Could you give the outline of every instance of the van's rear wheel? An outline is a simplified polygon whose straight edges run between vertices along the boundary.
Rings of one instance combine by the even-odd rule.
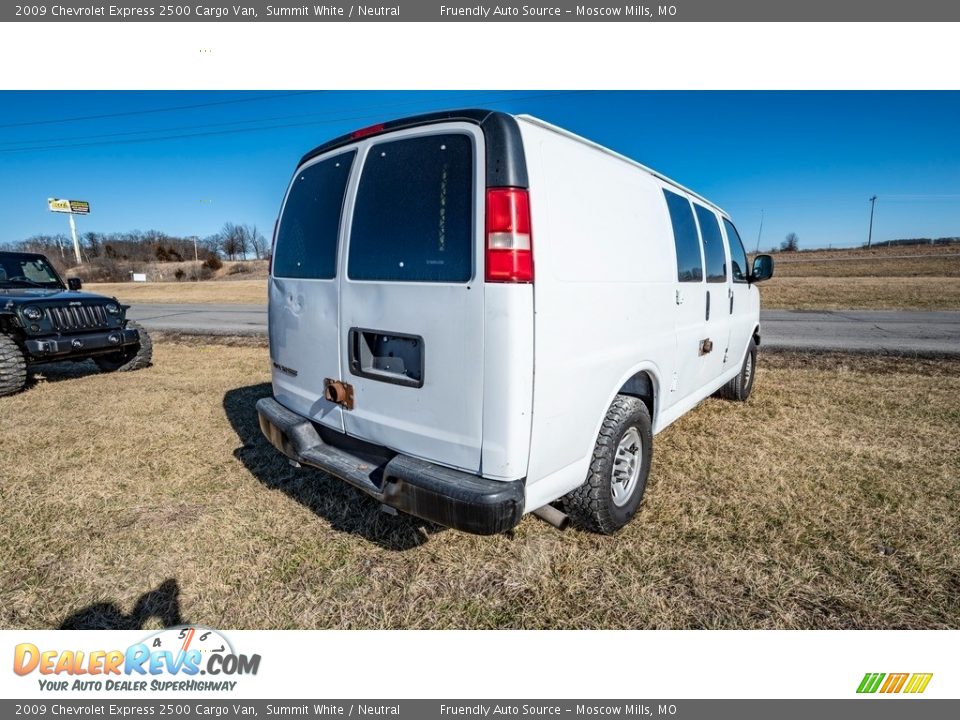
[[[586,529],[606,534],[614,533],[625,525],[635,515],[644,494],[652,458],[652,423],[647,405],[638,398],[619,395],[611,406],[603,423],[595,447],[586,483],[564,497],[564,509],[577,524]]]
[[[718,397],[729,400],[742,402],[747,400],[750,395],[755,376],[757,356],[757,346],[755,341],[751,338],[741,369],[740,373],[718,390],[715,394]]]

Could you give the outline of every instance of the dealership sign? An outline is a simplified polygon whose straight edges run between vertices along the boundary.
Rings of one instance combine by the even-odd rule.
[[[52,198],[48,198],[48,206],[50,211],[55,212],[78,214],[83,214],[85,215],[90,213],[90,205],[88,201],[62,199]]]

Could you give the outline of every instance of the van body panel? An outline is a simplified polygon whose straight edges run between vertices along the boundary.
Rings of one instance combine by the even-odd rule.
[[[676,349],[673,314],[675,262],[659,182],[648,174],[577,141],[521,119],[520,124],[527,154],[534,247],[535,358],[533,424],[527,485],[529,498],[542,496],[536,484],[545,478],[552,487],[544,493],[561,492],[563,470],[591,455],[599,425],[612,397],[629,376],[624,373],[644,359],[656,366],[671,367]]]
[[[269,282],[269,338],[274,396],[284,406],[305,417],[339,431],[343,432],[343,412],[340,406],[324,399],[324,379],[340,377],[338,308],[339,282],[335,280],[303,280],[272,278]]]
[[[532,416],[534,373],[534,289],[530,284],[488,283],[485,289],[485,310],[483,388],[483,427],[482,474],[486,477],[507,480],[523,478],[527,476]]]

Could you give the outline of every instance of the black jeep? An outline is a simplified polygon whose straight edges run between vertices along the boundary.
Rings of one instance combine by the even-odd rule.
[[[149,366],[152,354],[152,343],[146,331],[125,317],[126,307],[115,299],[81,291],[80,279],[72,278],[65,284],[45,256],[31,253],[0,252],[0,396],[16,393],[25,386],[28,368],[43,363],[92,359],[102,371],[129,371]]]

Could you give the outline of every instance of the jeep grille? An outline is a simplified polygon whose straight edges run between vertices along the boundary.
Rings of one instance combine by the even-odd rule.
[[[59,331],[96,329],[109,327],[108,316],[103,306],[90,305],[92,306],[53,307],[47,308],[47,315],[54,328]]]

